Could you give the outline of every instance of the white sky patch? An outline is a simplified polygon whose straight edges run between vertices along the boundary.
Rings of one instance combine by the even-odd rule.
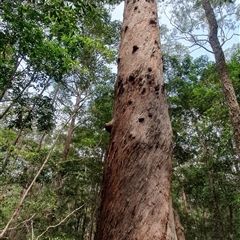
[[[165,9],[166,13],[166,16],[161,10],[161,6],[159,6],[159,13],[158,13],[160,24],[164,24],[165,25],[170,29],[174,28],[173,27],[170,22],[168,18],[170,17],[170,13],[169,9]],[[112,20],[118,20],[122,21],[123,20],[124,2],[123,0],[114,10],[112,13]],[[200,56],[202,55],[206,55],[208,56],[210,60],[214,60],[214,57],[212,53],[208,52],[202,48],[198,48],[196,47],[192,49],[191,56],[195,58]],[[223,50],[225,50],[232,47],[232,45],[240,42],[240,40],[239,36],[234,36],[234,37],[223,45]],[[191,43],[185,40],[180,40],[179,42],[186,46],[191,46]],[[240,29],[239,32],[240,34]]]
[[[112,13],[112,20],[118,20],[122,21],[123,19],[124,2],[125,1],[122,1],[114,10]]]

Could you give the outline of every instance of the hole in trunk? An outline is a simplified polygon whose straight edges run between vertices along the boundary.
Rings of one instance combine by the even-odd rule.
[[[135,77],[132,75],[130,75],[128,79],[129,82],[133,85],[135,82]]]
[[[150,19],[150,20],[149,24],[156,25],[157,23],[158,22],[154,19]]]
[[[158,85],[154,87],[155,91],[159,91],[160,87],[159,85]]]
[[[165,82],[162,86],[161,90],[162,94],[165,92]]]
[[[142,96],[143,95],[146,93],[146,88],[142,88],[144,89],[141,91]]]
[[[132,54],[133,54],[140,48],[138,46],[134,45],[132,50]]]
[[[154,84],[153,83],[153,81],[151,80],[147,83],[150,85]]]

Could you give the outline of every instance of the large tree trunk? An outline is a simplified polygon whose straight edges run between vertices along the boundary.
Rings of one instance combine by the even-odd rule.
[[[224,54],[220,43],[218,37],[218,26],[214,12],[212,8],[209,0],[202,0],[202,5],[205,12],[206,17],[209,29],[209,41],[214,53],[218,73],[221,80],[222,86],[225,98],[228,108],[232,126],[234,138],[238,155],[238,159],[240,163],[240,110],[232,83],[228,73],[227,67]]]
[[[140,1],[125,1],[124,18],[122,27],[120,51],[118,61],[118,75],[115,87],[115,95],[113,120],[106,124],[106,129],[111,133],[111,137],[104,168],[102,196],[102,200],[96,238],[98,240],[130,240],[177,239],[171,202],[170,193],[172,146],[172,131],[169,117],[162,71],[162,63],[160,49],[159,27],[156,1],[152,0]]]

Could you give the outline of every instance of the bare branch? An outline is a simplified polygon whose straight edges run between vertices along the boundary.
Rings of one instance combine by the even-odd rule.
[[[173,21],[172,22],[172,18],[169,18],[167,14],[166,13],[165,8],[163,8],[164,13],[165,15],[168,19],[171,25],[175,28],[182,34],[185,36],[181,39],[183,39],[190,42],[195,43],[190,47],[194,47],[192,46],[196,45],[203,48],[205,50],[210,53],[214,53],[212,51],[207,48],[202,44],[199,43],[203,41],[205,42],[209,42],[208,41],[207,39],[201,40],[195,38],[198,36],[207,36],[203,34],[199,35],[194,35],[188,32],[182,30],[179,26],[175,25]]]
[[[83,205],[75,209],[64,218],[57,224],[55,225],[48,226],[46,230],[42,232],[39,236],[36,237],[36,240],[37,240],[42,236],[50,229],[55,228],[60,225],[68,218],[77,211],[81,209],[85,204],[83,204]]]
[[[23,94],[24,92],[30,85],[33,81],[35,77],[35,74],[33,74],[28,83],[24,86],[22,90],[18,95],[17,97],[16,95],[16,98],[12,100],[11,104],[5,109],[3,113],[1,113],[0,118],[0,120],[5,116],[10,109],[15,103]]]
[[[222,42],[221,47],[228,41],[234,37],[235,36],[240,36],[240,34],[235,34],[237,33],[233,34],[228,38],[225,39],[227,40],[223,41],[223,44]]]
[[[8,228],[7,231],[13,230],[19,227],[19,226],[24,224],[33,219],[36,214],[37,213],[33,214],[30,218],[23,221],[18,224],[14,227]]]
[[[11,75],[8,81],[8,83],[11,83],[13,80],[15,73],[16,75],[17,70],[19,67],[23,59],[23,57],[18,58],[18,56],[16,56],[16,59],[13,70],[12,71]],[[8,87],[8,84],[7,84],[2,91],[1,93],[0,91],[0,101],[2,100],[5,94],[8,89],[9,85]]]

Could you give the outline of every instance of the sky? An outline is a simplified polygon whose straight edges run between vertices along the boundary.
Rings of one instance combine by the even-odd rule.
[[[122,22],[123,18],[123,15],[124,3],[122,0],[121,4],[118,5],[112,13],[112,19],[115,20],[121,20]]]
[[[112,19],[114,20],[118,20],[122,21],[123,19],[124,1],[122,1],[121,4],[120,4],[116,7],[112,13]],[[206,55],[208,56],[210,60],[214,60],[214,58],[213,54],[212,54],[201,48],[201,49],[196,50],[191,53],[192,56],[194,57],[198,57],[202,55]],[[235,36],[232,40],[228,42],[224,45],[223,49],[226,49],[230,47],[235,43],[240,43],[240,40],[239,36]],[[161,23],[162,22],[168,26],[170,28],[172,27],[167,17],[162,14],[161,13],[161,17],[159,13],[160,19],[160,25]],[[186,42],[181,42],[185,45],[187,44],[191,45],[190,44]],[[240,29],[239,32],[240,34]]]
[[[120,4],[116,7],[112,13],[112,19],[114,20],[118,20],[122,21],[123,19],[124,2],[123,0]],[[167,17],[163,15],[161,15],[160,22],[161,25],[161,22],[165,22],[163,23],[166,24],[170,29],[171,25]],[[193,52],[193,56],[202,55],[204,51],[207,55],[211,58],[212,56],[204,50],[205,51],[201,50],[200,50]]]

